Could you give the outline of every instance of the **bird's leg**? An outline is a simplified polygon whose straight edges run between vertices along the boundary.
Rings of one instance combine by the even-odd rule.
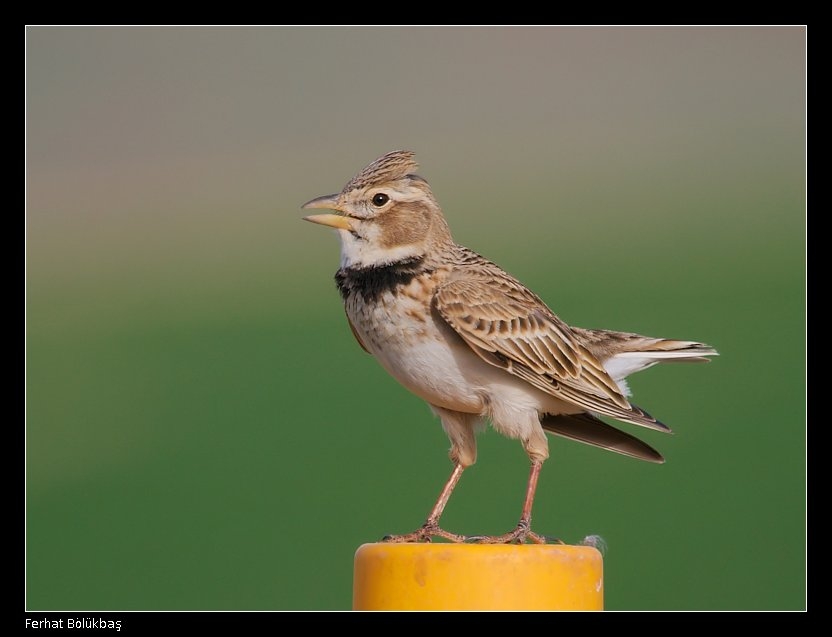
[[[463,465],[457,462],[450,477],[443,488],[435,504],[422,527],[411,533],[400,535],[388,535],[383,538],[384,542],[398,543],[409,542],[430,542],[433,536],[441,537],[454,542],[462,542],[466,540],[465,536],[451,533],[443,530],[439,527],[438,522],[451,495],[461,476],[464,469]]]
[[[517,526],[513,531],[499,536],[472,536],[466,541],[478,543],[515,543],[522,544],[528,539],[535,543],[544,544],[551,539],[541,535],[530,530],[531,518],[531,512],[540,472],[543,462],[539,460],[532,460],[531,468],[529,477],[521,516]]]

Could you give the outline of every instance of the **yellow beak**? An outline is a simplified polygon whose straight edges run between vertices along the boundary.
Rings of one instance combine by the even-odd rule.
[[[338,229],[351,231],[353,229],[351,219],[343,215],[333,214],[320,214],[303,217],[304,220]],[[306,203],[301,207],[304,209],[321,209],[338,210],[338,203],[337,205],[338,194],[333,194],[316,198]]]

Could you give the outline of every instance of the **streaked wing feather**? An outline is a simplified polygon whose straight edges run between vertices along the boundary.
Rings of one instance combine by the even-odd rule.
[[[624,409],[616,405],[590,394],[583,393],[568,385],[562,384],[553,391],[557,380],[547,380],[548,377],[535,374],[521,365],[513,365],[508,370],[536,387],[579,406],[589,411],[602,414],[629,423],[664,432],[670,432],[670,428],[665,425],[640,408],[630,403],[629,409]]]
[[[667,428],[639,410],[633,408],[598,359],[573,336],[570,328],[551,312],[539,298],[513,279],[481,275],[469,272],[465,278],[452,280],[439,287],[434,298],[434,306],[445,321],[486,361],[503,368],[541,390],[591,411],[636,424],[663,430]]]

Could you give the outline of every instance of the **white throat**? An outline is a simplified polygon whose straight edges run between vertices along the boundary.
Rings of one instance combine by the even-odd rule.
[[[423,246],[418,244],[403,245],[390,248],[383,248],[375,242],[357,238],[350,232],[346,230],[337,230],[341,243],[341,260],[340,264],[342,268],[357,267],[362,268],[383,265],[400,261],[408,258],[421,256],[425,253]]]

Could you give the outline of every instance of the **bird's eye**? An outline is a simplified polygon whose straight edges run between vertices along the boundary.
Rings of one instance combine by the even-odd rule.
[[[372,197],[372,201],[373,205],[377,207],[381,207],[389,201],[389,195],[382,193],[378,193]]]

